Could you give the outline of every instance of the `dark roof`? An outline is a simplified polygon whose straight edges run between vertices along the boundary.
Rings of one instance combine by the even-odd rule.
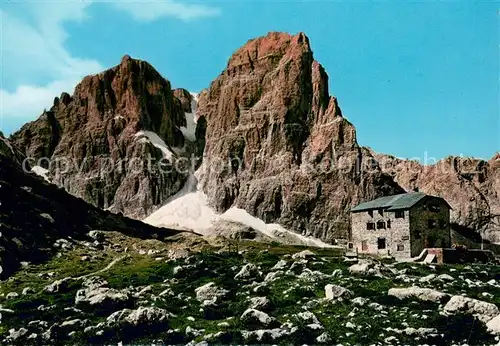
[[[407,193],[382,197],[368,202],[362,203],[351,209],[352,212],[356,212],[374,209],[385,209],[389,211],[393,210],[408,209],[413,206],[425,197],[429,196],[424,193],[420,192],[411,192]],[[446,203],[450,209],[452,208]]]

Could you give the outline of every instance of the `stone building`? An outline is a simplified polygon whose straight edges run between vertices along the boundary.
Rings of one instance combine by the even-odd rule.
[[[368,202],[362,203],[351,209],[351,246],[360,253],[379,255],[391,255],[397,258],[408,258],[418,256],[424,248],[447,248],[451,246],[450,223],[450,206],[443,198],[432,196],[419,192],[412,192],[390,196],[382,197]]]

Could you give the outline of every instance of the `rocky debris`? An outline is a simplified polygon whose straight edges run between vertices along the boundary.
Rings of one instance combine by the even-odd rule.
[[[169,319],[172,315],[165,310],[157,307],[140,307],[134,310],[126,309],[114,312],[114,313],[107,317],[106,324],[109,327],[119,327],[123,328],[124,326],[141,327],[159,325],[167,325]]]
[[[105,239],[105,234],[101,231],[95,230],[93,230],[88,233],[88,236],[94,240],[95,241],[99,242],[103,242]]]
[[[326,332],[324,332],[316,338],[316,341],[319,343],[330,343],[332,340],[328,333]]]
[[[228,292],[227,290],[217,287],[214,282],[211,282],[206,284],[195,289],[196,299],[201,302],[205,305],[212,305],[217,303],[219,299],[223,298]]]
[[[240,271],[236,274],[234,278],[235,280],[242,279],[247,279],[252,278],[258,275],[259,271],[257,266],[251,263],[248,263],[243,266]]]
[[[128,292],[124,290],[119,290],[107,287],[107,282],[99,277],[94,276],[86,279],[83,283],[84,288],[76,291],[75,302],[76,307],[92,311],[97,309],[100,313],[122,309],[129,306],[132,302],[132,298]]]
[[[404,160],[388,155],[371,152],[379,163],[382,170],[394,177],[395,181],[407,191],[412,191],[416,189],[427,194],[443,197],[452,207],[451,214],[451,221],[465,227],[480,231],[490,242],[500,242],[500,197],[500,153],[495,154],[489,161],[473,158],[455,157],[451,156],[431,165],[412,160]]]
[[[478,318],[481,322],[486,323],[488,322],[500,314],[499,308],[494,304],[462,296],[456,295],[451,297],[451,298],[444,307],[444,311],[449,314],[463,313],[472,315]]]
[[[368,303],[368,299],[367,299],[363,297],[357,297],[351,300],[351,302],[355,305],[359,306],[363,306]]]
[[[315,256],[315,255],[312,251],[308,250],[304,250],[304,251],[299,252],[292,255],[292,259],[296,260],[299,259],[307,259]]]
[[[412,336],[424,337],[433,335],[437,335],[438,333],[437,329],[433,328],[419,328],[415,329],[415,328],[408,327],[402,331],[407,335]]]
[[[5,297],[8,301],[9,300],[15,299],[19,297],[19,294],[16,292],[12,292],[8,293]]]
[[[51,158],[51,163],[46,168],[52,183],[64,188],[70,193],[100,208],[123,213],[129,217],[143,218],[151,213],[182,188],[188,176],[178,170],[162,169],[173,162],[178,152],[172,148],[183,148],[185,143],[181,128],[187,125],[182,105],[172,92],[170,82],[165,79],[148,63],[125,56],[117,66],[98,74],[85,77],[76,87],[73,96],[65,93],[55,99],[52,107],[46,111],[36,120],[25,125],[10,137],[14,144],[35,164],[40,158]]]
[[[448,274],[441,274],[437,276],[437,278],[438,280],[451,282],[455,281],[455,278]]]
[[[371,154],[357,144],[355,127],[344,118],[335,98],[329,95],[327,73],[314,58],[307,36],[302,33],[295,35],[273,32],[264,37],[251,40],[233,54],[221,75],[211,83],[210,87],[199,95],[197,131],[205,136],[198,137],[204,148],[202,165],[200,169],[200,187],[217,211],[224,211],[231,207],[239,207],[269,223],[279,223],[291,230],[302,230],[303,235],[309,235],[329,241],[339,238],[347,239],[350,208],[359,202],[403,191],[391,178],[373,164],[367,170],[363,163],[373,160]],[[226,170],[212,168],[219,162],[230,162]]]
[[[271,269],[272,271],[281,270],[285,269],[287,265],[287,261],[283,260],[279,260]]]
[[[24,287],[22,291],[22,295],[27,295],[35,293],[35,290],[31,287]]]
[[[63,279],[54,281],[49,285],[44,288],[44,290],[48,293],[59,293],[63,292],[68,291],[71,278],[65,278]]]
[[[381,276],[380,270],[380,266],[379,266],[374,263],[370,261],[359,261],[361,262],[351,265],[348,269],[349,273],[354,275],[377,276]]]
[[[264,310],[266,310],[270,305],[270,300],[266,297],[253,297],[249,299],[250,305],[249,304],[249,309]]]
[[[270,342],[277,341],[282,338],[292,334],[296,331],[292,331],[280,328],[274,328],[272,329],[263,329],[251,331],[244,330],[240,331],[243,338],[246,342],[260,342],[258,343],[266,342]]]
[[[305,268],[300,275],[297,276],[299,279],[310,282],[315,282],[319,280],[328,278],[330,276],[319,271],[314,271],[307,268]]]
[[[349,290],[341,286],[332,284],[327,284],[325,287],[325,293],[326,299],[330,299],[329,300],[341,298],[346,299],[352,297],[353,293]]]
[[[317,325],[321,326],[321,324],[314,313],[307,311],[303,312],[301,312],[295,315],[305,324],[310,325]]]
[[[399,299],[410,299],[412,298],[423,301],[428,301],[438,303],[442,303],[448,299],[449,295],[445,293],[435,290],[427,288],[422,288],[413,286],[406,288],[393,288],[389,289],[388,294],[389,296],[393,296]]]
[[[272,282],[278,280],[284,273],[283,271],[279,270],[277,271],[270,272],[265,276],[264,281],[265,283]]]
[[[8,339],[11,341],[16,341],[21,338],[25,336],[28,332],[29,331],[25,328],[19,328],[18,330],[14,329],[10,329]]]
[[[487,331],[495,335],[500,335],[500,315],[498,315],[486,323]]]
[[[419,282],[422,283],[428,283],[435,279],[437,276],[434,274],[430,274],[426,276],[419,279]]]
[[[243,324],[247,326],[263,326],[268,327],[274,325],[276,325],[277,321],[275,318],[270,316],[264,312],[254,309],[248,309],[241,315],[240,319]]]

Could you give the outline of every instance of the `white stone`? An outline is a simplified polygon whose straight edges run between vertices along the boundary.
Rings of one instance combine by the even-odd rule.
[[[500,335],[500,315],[497,316],[489,321],[486,325],[488,332],[495,335]]]
[[[277,321],[276,320],[276,319],[261,311],[254,309],[248,309],[241,315],[240,319],[243,323],[248,324],[260,324],[264,326],[268,326]]]
[[[325,287],[325,293],[326,299],[330,299],[328,300],[339,298],[348,298],[352,296],[352,292],[344,287],[332,284],[327,284]]]
[[[292,255],[292,259],[304,259],[315,256],[315,254],[309,250],[306,250],[299,252]]]
[[[404,299],[413,298],[424,301],[429,301],[437,303],[443,302],[449,295],[445,293],[435,290],[427,288],[422,288],[413,286],[408,288],[392,288],[388,290],[388,295],[393,296],[399,299]]]
[[[246,279],[250,278],[254,276],[258,273],[258,269],[254,264],[250,263],[244,265],[239,272],[235,275],[234,279],[236,280],[241,279]]]
[[[455,295],[448,302],[444,307],[444,311],[449,314],[453,314],[462,313],[470,314],[476,317],[485,324],[500,314],[499,308],[494,304],[466,297]]]

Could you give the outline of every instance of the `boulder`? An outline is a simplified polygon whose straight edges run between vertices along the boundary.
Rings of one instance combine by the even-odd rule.
[[[227,295],[228,291],[224,289],[217,287],[214,282],[211,282],[206,284],[195,289],[196,299],[206,305],[216,304],[220,300]]]
[[[277,320],[273,317],[270,316],[264,312],[254,309],[248,309],[241,315],[240,319],[243,324],[249,326],[263,326],[268,327],[277,324]]]
[[[242,279],[248,279],[254,277],[258,275],[258,267],[251,263],[248,263],[243,266],[240,271],[236,274],[234,278],[235,280]]]
[[[437,303],[442,303],[448,299],[449,295],[445,293],[435,290],[427,288],[422,288],[413,286],[406,288],[393,288],[389,289],[388,294],[389,296],[393,296],[399,299],[412,299],[412,298],[423,301],[427,301]]]
[[[498,307],[494,304],[458,295],[456,295],[451,297],[451,298],[448,302],[444,307],[444,311],[449,314],[457,314],[461,313],[468,314],[472,315],[478,318],[482,323],[487,323],[499,315],[500,315],[500,311]]]
[[[498,315],[486,323],[487,331],[495,335],[500,335],[500,315]]]
[[[333,284],[327,284],[325,287],[325,293],[326,299],[333,300],[331,299],[344,298],[348,298],[352,297],[353,293],[349,290],[341,286]]]

